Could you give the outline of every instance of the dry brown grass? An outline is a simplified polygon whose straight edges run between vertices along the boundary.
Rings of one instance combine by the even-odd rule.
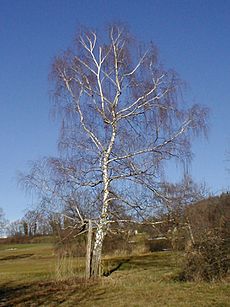
[[[30,247],[24,246],[17,250],[4,250],[0,248],[0,259],[11,254],[34,254],[26,258],[22,258],[7,260],[0,260],[0,269],[5,269],[1,271],[0,288],[0,306],[88,306],[101,306],[105,307],[110,306],[184,306],[229,306],[229,292],[230,288],[227,279],[220,283],[209,283],[177,282],[172,278],[178,274],[180,265],[181,254],[166,252],[160,252],[149,254],[106,258],[104,262],[104,270],[107,276],[99,280],[94,280],[87,283],[82,277],[74,278],[68,278],[58,282],[55,278],[55,258],[52,252],[52,247],[47,245],[39,246],[31,245]],[[83,267],[82,260],[74,260],[73,267],[77,276],[81,274]]]

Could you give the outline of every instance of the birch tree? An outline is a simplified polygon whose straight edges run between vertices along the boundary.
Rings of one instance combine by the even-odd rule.
[[[140,215],[153,205],[147,196],[159,195],[160,175],[164,168],[164,162],[170,159],[189,161],[191,157],[191,137],[199,134],[206,129],[206,110],[197,105],[188,106],[183,100],[181,94],[182,83],[175,72],[164,68],[158,60],[157,49],[152,43],[147,46],[137,42],[126,28],[120,25],[112,25],[101,33],[91,30],[80,31],[76,37],[73,46],[65,52],[54,59],[51,76],[54,87],[54,96],[60,111],[62,122],[60,141],[61,158],[52,161],[54,168],[65,185],[71,183],[71,187],[79,193],[86,191],[93,191],[97,197],[98,204],[95,219],[96,226],[91,263],[91,277],[100,275],[103,242],[109,228],[114,209],[116,205]]]

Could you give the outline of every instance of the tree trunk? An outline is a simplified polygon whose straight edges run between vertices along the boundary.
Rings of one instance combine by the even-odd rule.
[[[189,219],[187,217],[187,225],[189,232],[190,238],[193,245],[195,245],[195,241],[192,229]]]
[[[91,275],[92,277],[96,277],[101,276],[101,263],[102,253],[102,249],[104,238],[106,234],[107,222],[105,218],[102,218],[99,223],[96,233],[94,246],[93,251],[92,260],[91,271]]]
[[[111,151],[113,143],[114,143],[115,133],[113,133],[108,151],[107,152],[104,156],[102,170],[103,168],[103,182],[104,186],[103,193],[103,202],[101,215],[96,232],[95,239],[94,247],[93,251],[92,260],[91,275],[94,277],[101,276],[101,267],[102,249],[103,243],[107,230],[107,226],[108,222],[107,217],[108,217],[109,195],[109,185],[108,164],[109,154]]]
[[[86,259],[86,269],[85,273],[86,275],[86,279],[89,279],[91,276],[91,268],[92,246],[92,222],[93,221],[89,220],[88,225],[88,231],[87,242]]]

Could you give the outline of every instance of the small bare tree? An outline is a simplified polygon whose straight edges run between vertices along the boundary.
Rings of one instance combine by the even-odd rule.
[[[133,214],[139,216],[152,206],[152,194],[160,196],[160,175],[164,167],[164,161],[174,158],[181,160],[190,160],[191,156],[190,144],[192,135],[206,131],[206,110],[196,105],[189,108],[183,101],[181,95],[181,89],[182,83],[175,72],[166,69],[159,63],[156,48],[152,43],[147,47],[135,41],[126,28],[121,25],[113,25],[100,34],[95,31],[84,30],[77,35],[73,48],[56,57],[53,63],[51,76],[55,86],[54,95],[58,104],[64,111],[60,141],[61,159],[48,159],[55,182],[49,179],[45,184],[38,184],[40,190],[49,191],[50,196],[73,197],[73,191],[94,195],[95,207],[93,215],[96,225],[95,238],[93,247],[90,276],[100,276],[100,267],[103,243],[111,221],[116,213],[116,206]],[[83,221],[82,207],[75,206],[78,218]]]
[[[188,243],[195,244],[194,231],[189,216],[187,212],[192,205],[204,199],[209,195],[208,190],[205,184],[199,184],[195,183],[189,175],[185,175],[182,181],[174,184],[165,182],[162,185],[161,195],[164,195],[164,197],[158,197],[160,203],[159,218],[163,220],[168,219],[168,223],[165,223],[166,228],[168,231],[168,237],[171,238],[172,245],[177,246],[173,242],[177,241],[181,243],[181,247],[183,247]],[[185,235],[187,232],[187,236]]]

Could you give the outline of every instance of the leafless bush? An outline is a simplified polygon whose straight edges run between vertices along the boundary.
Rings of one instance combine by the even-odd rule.
[[[105,238],[103,249],[103,253],[112,255],[113,254],[117,254],[118,252],[124,255],[125,254],[131,254],[132,250],[132,244],[129,243],[129,239],[125,234],[121,233],[119,234],[108,234]]]
[[[200,241],[195,244],[188,249],[185,256],[185,262],[184,269],[180,277],[184,280],[203,281],[211,281],[220,280],[224,278],[228,273],[230,264],[229,251],[229,240],[223,238],[220,234],[216,234],[213,232],[207,232],[209,233],[204,233]]]

